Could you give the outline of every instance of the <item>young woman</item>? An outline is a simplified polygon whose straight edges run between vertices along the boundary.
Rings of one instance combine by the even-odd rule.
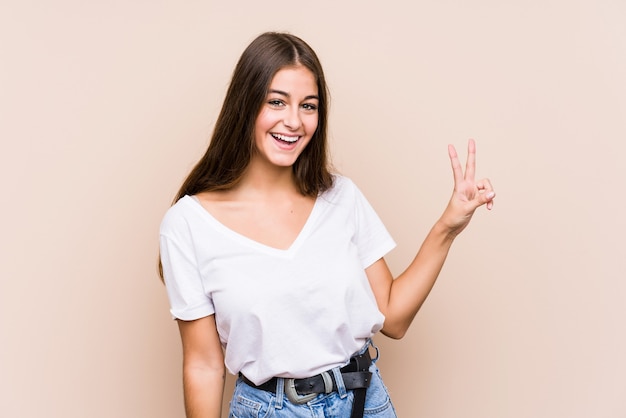
[[[396,245],[368,202],[350,179],[330,172],[327,157],[327,133],[328,93],[322,69],[315,52],[301,39],[285,33],[264,33],[252,42],[242,55],[236,67],[208,149],[187,178],[162,223],[160,234],[162,270],[174,318],[178,320],[184,355],[183,378],[187,417],[220,417],[225,369],[239,376],[230,404],[230,417],[258,417],[396,417],[394,409],[370,353],[371,337],[379,331],[392,338],[402,338],[433,285],[455,237],[466,227],[476,208],[485,204],[490,210],[495,195],[488,180],[475,181],[475,144],[470,140],[465,174],[453,146],[448,148],[455,184],[449,204],[424,241],[413,262],[395,281],[383,257]]]

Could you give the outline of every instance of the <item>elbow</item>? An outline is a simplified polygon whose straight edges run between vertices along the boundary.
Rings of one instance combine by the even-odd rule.
[[[399,340],[403,338],[404,336],[404,334],[397,333],[392,333],[384,332],[385,331],[381,332],[387,337],[395,340]]]
[[[225,379],[226,371],[224,363],[218,361],[206,362],[190,361],[186,359],[183,359],[183,374],[185,377],[189,377],[193,379],[198,378],[208,378],[221,380]]]
[[[189,367],[183,367],[183,385],[186,392],[193,392],[197,390],[203,390],[208,387],[223,388],[225,381],[225,368],[217,366],[218,367],[187,366]]]
[[[411,323],[411,319],[407,320],[405,317],[400,317],[392,312],[388,312],[384,313],[385,319],[381,332],[385,336],[395,340],[399,340],[403,338],[406,334]]]
[[[381,331],[382,334],[390,338],[395,340],[399,340],[401,339],[406,335],[407,329],[406,327],[384,327]]]
[[[183,372],[189,374],[208,374],[216,376],[221,376],[225,377],[226,370],[224,364],[201,364],[184,364],[183,368]]]

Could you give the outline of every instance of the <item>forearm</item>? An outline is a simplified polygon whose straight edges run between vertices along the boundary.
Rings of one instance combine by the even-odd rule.
[[[383,333],[393,338],[402,338],[433,287],[445,261],[455,237],[443,222],[438,221],[430,231],[412,262],[405,271],[396,278],[391,284]]]
[[[183,378],[185,405],[185,409],[187,418],[220,418],[223,394],[224,390],[224,368],[207,368],[188,366],[184,366],[183,371]]]
[[[385,322],[382,332],[393,338],[399,338],[403,336],[434,285],[454,240],[468,225],[476,209],[484,204],[488,209],[492,209],[495,193],[488,178],[477,181],[474,179],[476,167],[476,149],[474,140],[468,140],[468,155],[464,174],[455,149],[451,144],[448,148],[454,178],[454,189],[445,211],[429,233],[413,261],[401,275],[394,280],[383,258],[371,265],[366,271],[380,310],[385,316]]]

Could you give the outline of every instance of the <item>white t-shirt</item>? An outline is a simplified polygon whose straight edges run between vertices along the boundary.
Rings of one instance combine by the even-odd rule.
[[[333,187],[319,196],[303,229],[289,249],[281,250],[264,245],[235,232],[219,222],[192,197],[185,196],[169,209],[164,218],[160,230],[161,257],[172,316],[182,320],[192,320],[214,314],[218,332],[225,351],[225,365],[232,374],[241,372],[257,385],[273,377],[304,378],[346,363],[350,356],[361,348],[369,338],[382,328],[384,317],[379,310],[364,270],[392,249],[395,243],[370,205],[351,180],[336,175]]]

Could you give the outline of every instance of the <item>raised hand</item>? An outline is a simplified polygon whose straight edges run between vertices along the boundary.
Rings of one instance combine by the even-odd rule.
[[[493,207],[495,195],[492,185],[488,179],[475,180],[476,162],[476,146],[474,140],[470,139],[468,142],[468,154],[464,173],[455,148],[451,145],[448,146],[448,151],[451,163],[454,179],[454,191],[446,209],[442,215],[441,220],[449,229],[451,234],[458,235],[469,223],[476,209],[484,204],[490,211]]]

